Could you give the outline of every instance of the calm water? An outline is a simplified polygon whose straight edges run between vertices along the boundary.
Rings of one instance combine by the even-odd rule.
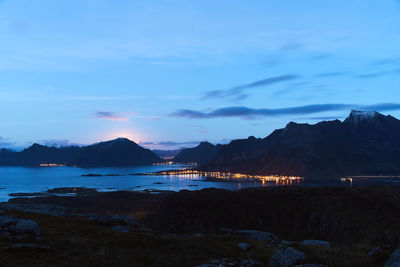
[[[39,168],[17,167],[0,167],[0,202],[9,199],[8,193],[25,193],[42,192],[52,188],[61,187],[86,187],[95,188],[101,191],[124,190],[143,190],[147,189],[179,191],[184,189],[191,190],[196,190],[213,187],[233,190],[237,190],[241,188],[260,186],[260,183],[248,182],[243,183],[229,182],[212,182],[206,181],[201,177],[192,178],[188,177],[152,176],[147,175],[143,176],[139,175],[132,176],[128,175],[134,173],[154,172],[169,169],[175,169],[187,167],[183,165],[172,165],[167,166],[153,166],[106,168],[90,168],[90,169],[70,167],[45,167]],[[111,174],[118,174],[123,176],[82,177],[81,175],[90,173],[100,174],[104,175]]]
[[[38,168],[16,167],[0,167],[0,202],[9,199],[8,193],[17,193],[21,192],[25,193],[42,192],[52,188],[61,187],[86,187],[95,188],[101,191],[124,190],[146,190],[146,189],[179,191],[184,189],[191,190],[198,190],[211,187],[232,190],[237,190],[243,188],[262,186],[276,186],[276,183],[246,182],[215,182],[207,181],[201,177],[192,178],[188,176],[184,177],[172,176],[131,176],[128,174],[137,173],[152,172],[170,169],[182,168],[187,166],[181,165],[172,165],[168,166],[149,166],[122,168],[89,168],[91,169],[68,167],[52,167]],[[349,186],[390,185],[400,185],[400,179],[386,179],[355,179],[351,182],[341,182],[340,179],[305,179],[299,184],[307,186]],[[111,174],[119,174],[123,176],[81,177],[81,175],[90,173],[100,174],[104,175]]]

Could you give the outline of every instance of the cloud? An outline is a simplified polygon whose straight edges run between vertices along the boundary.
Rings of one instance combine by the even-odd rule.
[[[400,57],[396,57],[392,58],[383,58],[376,60],[371,63],[372,66],[385,66],[390,65],[399,66],[400,64]]]
[[[80,146],[83,144],[72,143],[68,140],[64,139],[46,139],[42,140],[38,140],[37,143],[47,146],[52,147],[57,147],[74,146]]]
[[[398,70],[382,71],[369,73],[365,74],[358,75],[354,76],[357,78],[366,79],[371,79],[388,75],[398,74],[400,73],[400,69]]]
[[[112,120],[119,121],[126,121],[129,119],[125,116],[123,116],[113,112],[103,111],[98,111],[94,113],[94,114],[96,118]]]
[[[271,68],[276,66],[282,63],[285,58],[293,52],[302,48],[304,46],[298,43],[288,43],[278,48],[276,52],[266,57],[266,59],[262,62],[261,66],[264,68]]]
[[[311,61],[315,61],[327,59],[331,57],[333,55],[326,53],[324,54],[322,54],[316,55],[310,58]]]
[[[229,89],[208,91],[202,98],[218,98],[233,97],[235,98],[247,96],[245,93],[246,90],[255,88],[262,87],[270,86],[275,84],[282,83],[298,79],[301,78],[297,75],[293,74],[288,74],[284,75],[271,77],[253,82],[237,86]]]
[[[7,148],[12,147],[16,145],[16,143],[12,141],[8,138],[5,138],[0,136],[0,148]]]
[[[322,116],[320,117],[309,117],[304,119],[307,119],[321,121],[326,121],[340,119],[344,117],[342,116]]]
[[[346,104],[322,104],[308,105],[284,108],[270,109],[256,109],[245,107],[231,107],[221,108],[206,112],[191,110],[179,110],[169,115],[172,117],[176,117],[194,119],[206,119],[226,117],[232,117],[250,119],[258,117],[275,117],[289,115],[303,115],[312,114],[329,111],[334,111],[356,109],[370,111],[379,111],[400,110],[400,104],[394,103],[379,103],[381,104],[368,105]]]
[[[314,76],[317,78],[327,78],[332,77],[343,76],[348,74],[351,72],[343,71],[339,71],[337,72],[331,72],[321,73]]]

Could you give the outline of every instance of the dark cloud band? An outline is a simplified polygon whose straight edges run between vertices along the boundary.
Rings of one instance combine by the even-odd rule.
[[[325,104],[307,105],[294,107],[271,109],[254,109],[246,107],[229,107],[217,109],[209,112],[205,112],[192,110],[179,110],[169,115],[172,117],[176,117],[194,119],[207,119],[225,117],[253,118],[258,117],[273,117],[289,115],[303,115],[319,113],[319,112],[334,111],[357,109],[369,111],[381,111],[400,110],[400,104],[394,103],[379,103],[381,104],[369,105],[343,104]]]
[[[232,97],[236,97],[239,95],[244,95],[246,90],[255,88],[259,87],[263,87],[294,80],[301,78],[297,75],[291,74],[287,74],[289,75],[284,75],[266,78],[267,79],[260,80],[250,83],[237,86],[229,89],[223,90],[216,90],[207,92],[204,96],[204,98],[213,98]]]
[[[112,112],[104,111],[98,111],[94,113],[94,114],[96,118],[112,120],[121,121],[126,121],[129,119],[126,117]]]

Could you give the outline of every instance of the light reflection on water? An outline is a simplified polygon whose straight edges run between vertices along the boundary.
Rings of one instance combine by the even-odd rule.
[[[8,199],[8,193],[25,193],[42,192],[52,188],[61,187],[86,187],[95,188],[101,191],[122,190],[144,190],[148,189],[177,191],[185,189],[188,190],[198,190],[211,187],[232,190],[236,190],[244,188],[266,186],[294,185],[315,186],[355,186],[388,184],[393,185],[400,185],[400,179],[371,179],[365,180],[353,179],[351,183],[347,182],[341,182],[339,178],[329,179],[304,179],[293,182],[280,183],[261,181],[240,181],[236,182],[224,181],[209,181],[199,175],[166,175],[162,176],[148,175],[128,175],[134,173],[142,173],[184,168],[184,165],[171,165],[167,166],[152,166],[130,167],[106,168],[92,168],[88,169],[84,168],[62,167],[29,168],[23,167],[0,167],[0,201],[4,201]],[[84,177],[80,176],[90,173],[106,175],[111,174],[118,174],[122,176],[110,176]]]
[[[198,175],[175,176],[173,175],[160,176],[150,175],[128,175],[135,173],[142,173],[184,168],[186,165],[174,165],[164,166],[159,166],[124,167],[112,168],[94,168],[56,167],[40,167],[36,168],[20,167],[0,167],[0,202],[9,199],[8,193],[28,193],[43,192],[51,188],[64,187],[86,187],[95,188],[101,191],[126,190],[147,190],[145,189],[179,191],[184,189],[189,190],[198,190],[211,187],[232,190],[236,190],[243,188],[262,186],[262,182],[240,182],[242,183],[221,181],[222,182],[208,181],[203,177]],[[104,176],[86,177],[80,176],[89,174],[89,173],[102,175],[117,174],[121,176]]]

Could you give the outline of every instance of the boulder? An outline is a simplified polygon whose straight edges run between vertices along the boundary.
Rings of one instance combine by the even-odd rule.
[[[260,231],[256,230],[234,230],[222,228],[219,230],[223,233],[233,235],[237,235],[242,236],[246,238],[251,239],[262,241],[266,241],[272,244],[278,244],[279,242],[279,238],[275,235],[273,233]]]
[[[382,246],[377,246],[377,247],[373,249],[368,252],[368,260],[372,262],[382,262],[382,260],[387,259],[391,252],[393,251],[394,247],[390,245],[380,245]]]
[[[19,235],[23,235],[27,234],[37,236],[41,235],[40,234],[40,230],[38,224],[31,220],[22,219],[18,220],[15,226],[15,230],[18,236]]]
[[[110,229],[118,232],[130,232],[130,226],[126,225],[127,226],[119,225],[114,225],[116,226],[111,226]]]
[[[247,243],[243,243],[245,242],[241,243],[237,244],[237,245],[242,251],[246,251],[250,249],[251,247],[251,245]]]
[[[318,248],[331,249],[331,246],[329,242],[328,241],[314,240],[305,240],[299,243],[299,244],[303,246],[313,247]]]
[[[9,216],[1,215],[0,216],[0,235],[5,236],[18,237],[22,237],[27,235],[34,236],[36,237],[40,235],[40,229],[37,223],[31,220],[17,218]]]
[[[289,248],[282,249],[275,252],[272,256],[270,260],[269,265],[272,267],[289,267],[294,266],[298,264],[307,258],[307,255],[302,252],[295,249],[291,247],[287,247]]]
[[[390,256],[388,260],[384,266],[385,267],[399,267],[400,265],[400,247],[399,245]]]
[[[275,244],[279,243],[279,239],[275,234],[268,232],[259,231],[255,230],[238,230],[240,231],[236,231],[241,235],[242,235],[250,239],[253,239],[263,241],[267,241],[273,244]]]
[[[0,226],[1,228],[10,224],[15,224],[16,220],[14,217],[3,215],[1,215],[0,218]]]

